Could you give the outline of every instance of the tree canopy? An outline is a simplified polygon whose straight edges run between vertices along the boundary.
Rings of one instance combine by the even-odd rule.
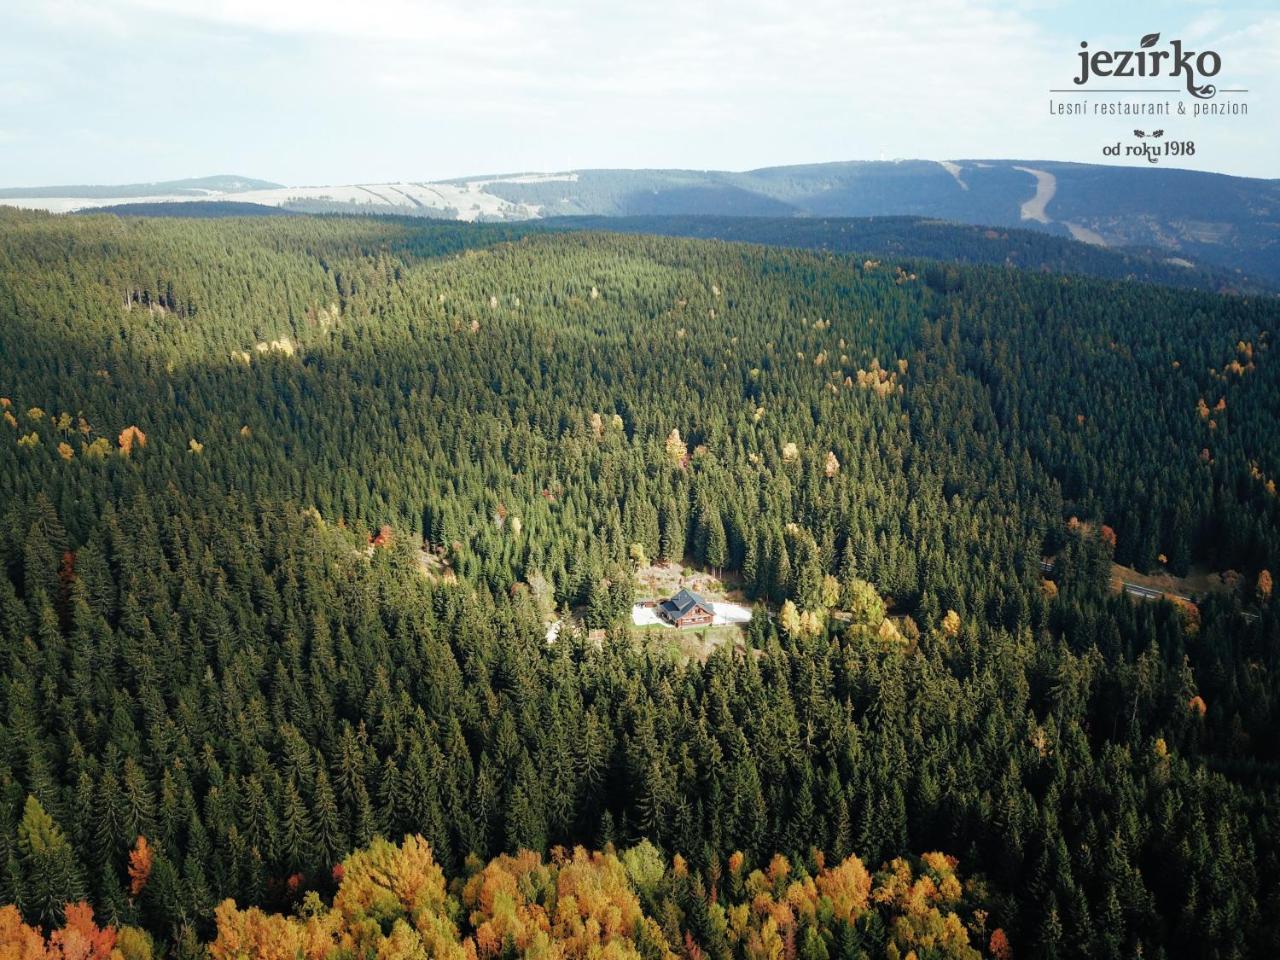
[[[322,955],[345,937],[419,938],[437,952],[497,953],[552,933],[561,951],[854,960],[861,951],[939,956],[1250,957],[1280,952],[1279,619],[1270,586],[1280,540],[1275,301],[988,267],[856,258],[680,239],[334,218],[177,220],[0,215],[0,899],[0,929],[81,924],[143,930],[172,951],[275,931]],[[742,645],[682,663],[625,628],[638,552],[732,573],[759,605]],[[1140,602],[1109,589],[1112,560],[1146,571],[1230,570],[1239,587],[1175,602]],[[569,626],[548,644],[549,611],[571,607],[609,630],[603,642]],[[409,858],[414,879],[384,889],[361,880]],[[953,862],[956,857],[976,887],[951,900]],[[855,894],[872,864],[871,905]]]

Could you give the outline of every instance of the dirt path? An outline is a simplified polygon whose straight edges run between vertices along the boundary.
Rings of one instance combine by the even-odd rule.
[[[1188,599],[1214,592],[1227,592],[1232,588],[1219,573],[1196,568],[1185,577],[1178,577],[1166,572],[1144,575],[1133,568],[1112,563],[1113,582],[1157,595],[1168,594]]]

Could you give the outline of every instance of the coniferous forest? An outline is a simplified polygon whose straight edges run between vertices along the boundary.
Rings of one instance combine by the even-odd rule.
[[[650,236],[336,217],[193,220],[44,215],[0,210],[0,911],[0,956],[695,960],[1240,958],[1280,956],[1280,618],[1270,576],[1280,554],[1280,370],[1274,356],[1280,301],[1070,274]],[[756,605],[740,642],[682,658],[629,627],[636,568],[651,559],[722,573]],[[1113,588],[1113,566],[1220,582],[1187,598],[1140,599]]]

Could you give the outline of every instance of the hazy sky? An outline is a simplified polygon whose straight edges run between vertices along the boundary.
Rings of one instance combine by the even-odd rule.
[[[612,166],[746,169],[765,165],[850,159],[1007,157],[1102,162],[1101,145],[1132,134],[1133,122],[1049,118],[1049,87],[1070,86],[1079,42],[1132,49],[1150,31],[1222,53],[1219,85],[1250,88],[1248,118],[1161,120],[1169,135],[1196,139],[1196,157],[1179,165],[1252,176],[1280,177],[1280,5],[1273,0],[1240,3],[1047,0],[775,0],[602,2],[598,0],[446,0],[440,3],[399,0],[0,0],[0,186],[128,182],[232,172],[294,185],[436,179],[470,174]]]

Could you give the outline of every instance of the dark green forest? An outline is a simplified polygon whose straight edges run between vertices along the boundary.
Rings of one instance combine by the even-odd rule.
[[[1016,268],[1244,294],[1275,294],[1275,284],[1200,261],[1170,258],[1168,250],[1128,248],[1109,249],[1034,230],[979,226],[911,216],[841,217],[784,216],[651,215],[647,216],[565,216],[506,224],[507,237],[564,229],[677,236],[810,249],[861,256],[937,260],[968,264],[992,264]],[[299,212],[353,214],[352,203],[301,201],[280,207],[230,201],[171,201],[117,204],[94,211],[94,215],[201,218],[283,216]]]
[[[1100,247],[1037,230],[981,226],[911,216],[835,217],[763,216],[658,215],[615,217],[560,217],[539,221],[551,227],[690,237],[820,250],[834,253],[931,259],[965,263],[987,263],[1055,273],[1076,273],[1113,280],[1122,279],[1232,293],[1275,293],[1273,283],[1200,261],[1171,260],[1169,250]],[[162,204],[151,204],[147,210],[115,210],[156,215]],[[197,203],[174,205],[195,209]]]
[[[1119,167],[1082,163],[969,158],[945,164],[923,160],[850,161],[769,167],[749,171],[585,169],[528,181],[500,180],[484,184],[483,190],[510,202],[538,204],[542,216],[651,218],[659,220],[731,219],[892,218],[902,215],[940,219],[987,229],[1028,228],[1066,241],[1070,224],[1095,232],[1110,248],[1159,250],[1158,258],[1178,257],[1213,266],[1224,275],[1259,277],[1272,286],[1280,282],[1280,241],[1276,228],[1276,212],[1280,207],[1280,184],[1275,180],[1246,178],[1161,166]],[[1026,219],[1021,205],[1035,194],[1037,174],[1051,176],[1056,184],[1046,223]]]
[[[1248,958],[1280,954],[1280,619],[1270,584],[1280,546],[1280,376],[1270,354],[1280,321],[1278,301],[1038,271],[647,236],[334,217],[197,220],[0,214],[0,897],[31,923],[61,924],[66,903],[88,899],[101,921],[144,927],[161,948],[197,956],[224,898],[285,913],[341,887],[335,864],[383,839],[420,833],[447,876],[480,875],[474,858],[576,845],[678,854],[698,886],[669,928],[680,960],[754,958],[712,936],[698,911],[739,851],[752,871],[783,855],[807,876],[854,855],[869,867],[943,850],[981,885],[985,929],[1002,928],[1018,958]],[[758,605],[742,645],[684,661],[648,644],[626,625],[635,552],[731,573]],[[1111,560],[1145,570],[1229,572],[1233,587],[1185,603],[1136,601],[1110,589]],[[846,960],[890,954],[851,931],[778,947],[787,960]],[[605,637],[570,628],[548,644],[548,620],[581,607]],[[144,890],[131,883],[139,836],[154,856]],[[922,944],[919,959],[953,955]]]

